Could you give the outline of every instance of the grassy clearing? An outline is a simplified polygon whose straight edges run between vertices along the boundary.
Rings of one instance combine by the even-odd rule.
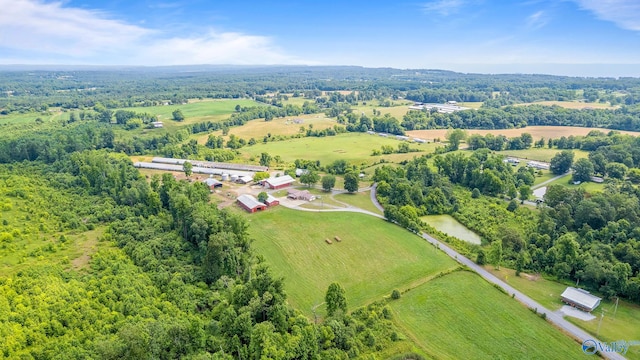
[[[378,101],[374,100],[375,101],[370,101],[365,105],[359,105],[352,107],[354,112],[359,115],[364,112],[367,117],[374,118],[373,111],[374,109],[378,111],[383,115],[387,113],[401,121],[404,115],[409,111],[409,106],[414,103],[410,101],[402,101],[400,100],[392,101],[393,106],[389,107],[382,107]]]
[[[143,112],[157,115],[160,121],[164,122],[164,129],[173,130],[182,126],[204,121],[220,121],[225,119],[235,111],[235,106],[240,105],[244,107],[257,106],[269,106],[249,99],[216,99],[214,100],[195,101],[182,105],[175,105],[125,108],[124,110],[139,112]],[[185,117],[185,121],[179,122],[172,120],[172,112],[177,109],[180,109]]]
[[[321,130],[332,127],[338,123],[334,119],[328,118],[321,114],[310,114],[281,118],[276,118],[268,122],[261,119],[252,120],[240,127],[235,127],[230,129],[229,134],[233,134],[239,137],[247,140],[251,138],[261,141],[268,133],[273,136],[282,135],[288,136],[300,133],[301,126],[307,129],[311,126],[317,130]],[[198,142],[202,144],[206,143],[209,134],[198,136]],[[299,124],[294,123],[295,118],[303,121]],[[212,133],[216,135],[221,135],[223,131],[217,131]]]
[[[556,180],[546,186],[553,185],[562,185],[572,189],[583,188],[587,193],[592,193],[596,192],[603,191],[605,187],[605,183],[584,182],[575,186],[571,181],[571,177],[567,176]]]
[[[384,159],[389,162],[397,162],[434,151],[436,144],[412,144],[410,148],[418,148],[421,152],[375,156],[371,156],[373,149],[379,149],[383,145],[388,145],[397,148],[400,141],[393,139],[359,133],[348,133],[329,137],[309,137],[264,143],[260,143],[240,149],[245,160],[255,157],[259,157],[262,152],[266,152],[273,156],[280,155],[284,162],[292,162],[296,159],[316,160],[320,159],[324,165],[339,159],[343,159],[357,165],[374,163]]]
[[[357,193],[349,194],[338,194],[333,197],[338,201],[372,212],[379,214],[383,214],[375,206],[371,201],[370,194],[370,191]]]
[[[502,267],[499,271],[492,266],[485,266],[485,270],[490,272],[497,277],[538,302],[545,307],[551,310],[557,310],[561,308],[563,304],[560,298],[561,293],[565,290],[567,286],[563,284],[554,281],[548,280],[538,275],[521,273],[521,276],[515,276],[515,270]]]
[[[18,124],[35,123],[36,118],[40,118],[44,123],[53,121],[62,118],[68,118],[69,115],[59,111],[51,111],[49,112],[41,113],[37,112],[23,113],[15,113],[7,115],[0,115],[0,125],[11,124]]]
[[[575,358],[582,355],[581,346],[514,300],[497,290],[474,274],[466,271],[459,271],[430,281],[403,295],[401,299],[390,303],[396,315],[396,321],[405,331],[426,353],[435,358],[443,358],[462,359],[466,358],[481,359],[511,358],[544,359],[560,359]]]
[[[597,128],[562,126],[529,126],[518,129],[501,129],[487,130],[469,129],[465,130],[468,135],[477,134],[484,135],[488,134],[501,135],[508,137],[515,137],[519,136],[523,133],[530,133],[534,139],[538,140],[543,137],[546,139],[553,138],[559,138],[563,136],[586,136],[590,131],[595,130],[607,133],[611,130],[607,129]],[[436,129],[434,130],[422,130],[408,131],[406,135],[413,137],[417,137],[425,139],[432,139],[436,138],[445,139],[448,129]],[[640,135],[640,132],[620,131],[618,132],[636,136]]]
[[[333,282],[339,282],[345,289],[350,309],[361,306],[390,294],[393,289],[406,289],[422,279],[456,266],[452,260],[416,236],[383,220],[362,214],[342,212],[322,213],[296,211],[281,207],[251,215],[249,232],[255,240],[254,245],[257,253],[264,256],[276,275],[285,277],[285,287],[292,305],[310,316],[312,306],[322,303],[328,286]],[[334,235],[341,237],[342,241],[326,245],[324,238],[334,239]]]

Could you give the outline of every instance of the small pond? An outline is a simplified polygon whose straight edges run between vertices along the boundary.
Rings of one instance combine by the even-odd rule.
[[[429,215],[421,217],[423,221],[440,231],[464,241],[474,244],[481,244],[481,238],[477,234],[470,230],[460,223],[450,215]]]

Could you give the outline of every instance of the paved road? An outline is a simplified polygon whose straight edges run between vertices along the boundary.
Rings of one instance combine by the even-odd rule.
[[[561,175],[556,176],[539,184],[535,185],[531,187],[531,190],[534,190],[542,187],[545,186],[550,183],[563,177],[570,175],[573,172],[571,171]]]

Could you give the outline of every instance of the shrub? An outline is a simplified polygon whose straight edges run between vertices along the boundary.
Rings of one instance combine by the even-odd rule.
[[[400,299],[401,295],[400,291],[396,289],[394,289],[391,294],[391,298],[395,300]]]

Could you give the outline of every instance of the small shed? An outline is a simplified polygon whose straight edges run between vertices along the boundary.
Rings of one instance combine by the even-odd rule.
[[[568,287],[561,295],[562,301],[569,305],[577,308],[584,311],[589,312],[593,311],[600,304],[601,298],[595,296],[591,294],[585,290],[572,287]]]
[[[242,184],[247,184],[253,181],[253,178],[250,176],[241,176],[235,181]]]

